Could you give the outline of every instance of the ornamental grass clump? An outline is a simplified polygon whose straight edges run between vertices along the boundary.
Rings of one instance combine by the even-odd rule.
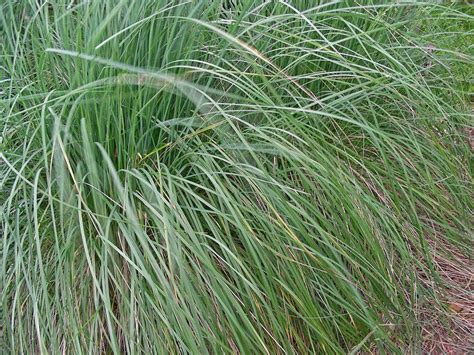
[[[11,353],[216,353],[335,353],[420,351],[423,343],[419,311],[436,305],[443,282],[430,256],[432,243],[449,245],[467,256],[472,241],[469,222],[472,209],[471,151],[464,132],[471,124],[468,73],[474,62],[467,46],[450,46],[451,41],[473,34],[448,27],[472,25],[472,14],[462,6],[448,7],[419,2],[408,3],[288,1],[179,1],[7,1],[0,5],[1,60],[0,103],[0,199],[2,336],[5,350]]]

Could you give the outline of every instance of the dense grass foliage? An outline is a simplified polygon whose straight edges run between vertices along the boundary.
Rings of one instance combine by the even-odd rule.
[[[365,351],[396,352],[405,349],[417,352],[421,342],[418,309],[436,302],[435,289],[443,286],[430,261],[429,240],[440,240],[468,253],[471,240],[469,220],[472,209],[470,150],[463,133],[471,123],[468,89],[473,60],[469,46],[449,47],[451,38],[469,44],[473,17],[468,6],[443,7],[434,4],[367,1],[323,2],[305,0],[281,1],[226,1],[54,0],[50,1],[6,0],[0,6],[1,45],[0,156],[1,297],[4,349],[12,353],[216,353],[337,353]]]

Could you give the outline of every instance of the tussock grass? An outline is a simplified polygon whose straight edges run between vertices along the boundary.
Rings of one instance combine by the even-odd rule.
[[[0,13],[1,34],[0,203],[2,317],[4,345],[12,353],[319,353],[420,351],[419,309],[436,302],[436,288],[443,286],[430,255],[428,241],[438,238],[467,255],[471,241],[469,221],[472,210],[470,148],[462,132],[472,124],[467,97],[473,58],[468,47],[450,48],[445,39],[472,37],[472,30],[454,31],[444,24],[454,22],[469,29],[473,17],[466,8],[423,3],[279,1],[239,1],[237,6],[218,1],[24,1],[3,1]],[[419,279],[434,281],[431,288]]]

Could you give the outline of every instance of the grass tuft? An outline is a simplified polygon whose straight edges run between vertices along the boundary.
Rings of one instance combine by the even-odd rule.
[[[448,309],[439,296],[446,284],[438,265],[454,249],[464,261],[472,251],[472,150],[465,132],[473,128],[471,106],[473,12],[468,5],[443,6],[428,2],[322,1],[99,1],[4,1],[0,6],[0,160],[1,307],[3,347],[10,353],[264,353],[271,354],[298,353],[421,352],[426,309]],[[432,257],[434,243],[440,255]]]

